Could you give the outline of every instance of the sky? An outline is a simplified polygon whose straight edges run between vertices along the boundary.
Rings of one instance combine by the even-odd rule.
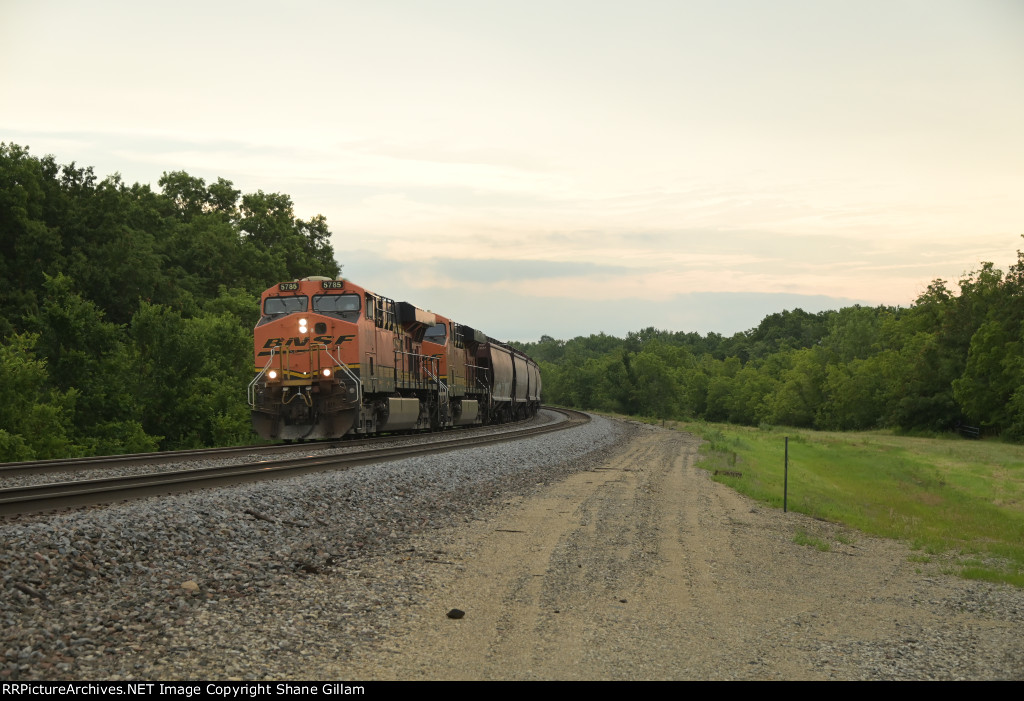
[[[502,339],[525,341],[602,333],[617,335],[646,328],[730,334],[754,327],[769,313],[798,307],[813,312],[856,304],[909,306],[935,277],[954,282],[986,260],[1004,268],[1016,261],[1024,229],[1024,3],[1017,0],[515,0],[237,1],[0,0],[0,140],[29,147],[30,153],[157,187],[162,172],[182,170],[211,182],[222,176],[244,192],[282,192],[292,197],[298,218],[325,215],[344,276],[374,291],[440,313]]]

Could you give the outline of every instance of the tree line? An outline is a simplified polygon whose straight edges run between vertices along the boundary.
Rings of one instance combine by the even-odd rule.
[[[243,194],[222,177],[210,183],[181,171],[163,173],[157,192],[146,185],[124,183],[118,174],[99,180],[91,169],[58,164],[52,156],[33,157],[24,146],[0,144],[0,462],[234,444],[252,441],[245,389],[252,376],[252,328],[258,316],[258,293],[275,282],[313,275],[340,275],[324,217],[297,218],[289,195],[261,192]],[[889,427],[906,431],[947,431],[965,423],[1018,441],[1024,437],[1024,254],[1005,273],[987,262],[960,280],[956,291],[938,279],[909,308],[856,306],[813,314],[798,309],[768,315],[756,328],[730,336],[645,329],[620,338],[599,334],[564,341],[545,336],[538,343],[516,344],[541,364],[545,402],[642,416],[847,430]]]
[[[258,295],[273,283],[310,275],[340,275],[325,217],[297,218],[289,195],[259,192],[244,194],[222,177],[212,184],[183,172],[164,172],[156,192],[149,185],[125,184],[118,174],[98,180],[92,168],[58,164],[52,156],[34,157],[25,146],[0,144],[0,462],[246,443],[252,440],[245,389],[253,374],[252,329],[258,316]]]
[[[517,344],[541,365],[545,402],[664,419],[698,419],[758,426],[764,424],[836,430],[894,429],[905,432],[944,432],[968,425],[1018,442],[1024,437],[1024,253],[1005,273],[988,263],[965,275],[954,291],[945,280],[935,279],[910,307],[851,307],[811,314],[798,309],[767,315],[757,327],[730,337],[647,329],[619,338],[600,334],[564,341],[545,336],[537,343]]]

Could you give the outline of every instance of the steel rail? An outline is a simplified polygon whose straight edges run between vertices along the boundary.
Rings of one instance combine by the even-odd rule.
[[[33,461],[0,463],[0,481],[5,477],[71,471],[164,464],[191,460],[235,457],[254,454],[298,453],[335,448],[375,444],[385,440],[413,440],[435,434],[427,433],[415,433],[410,435],[391,435],[372,437],[339,439],[298,443],[271,444],[178,450],[76,458],[63,458]],[[492,425],[472,425],[457,427],[460,432],[496,428]]]
[[[250,454],[310,451],[312,444],[275,444],[273,445],[257,445],[188,450],[181,450],[79,458],[58,459],[26,462],[0,463],[0,478],[12,476],[71,471],[164,464],[189,460],[227,458]],[[340,446],[340,440],[314,444],[320,449]],[[343,445],[358,445],[358,441],[345,441]]]
[[[285,459],[121,477],[104,478],[0,489],[0,516],[48,511],[76,506],[95,505],[150,496],[172,494],[262,480],[286,478],[308,473],[363,465],[504,442],[570,428],[589,421],[589,416],[569,410],[553,409],[567,415],[567,421],[482,436],[474,435],[422,444],[389,447],[359,452]]]

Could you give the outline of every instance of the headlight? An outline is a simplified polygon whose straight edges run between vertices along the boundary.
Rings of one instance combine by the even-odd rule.
[[[303,334],[307,333],[308,328],[307,323],[307,319],[303,318],[299,318],[299,332]]]
[[[278,374],[276,370],[270,370],[267,374],[268,378],[272,380],[276,379],[278,376]]]
[[[325,377],[330,377],[331,375],[331,371],[329,368],[325,368],[324,370],[323,368],[322,375]]]

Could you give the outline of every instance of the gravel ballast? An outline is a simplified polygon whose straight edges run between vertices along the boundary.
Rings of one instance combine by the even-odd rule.
[[[327,647],[341,658],[354,647],[385,634],[395,606],[416,595],[417,583],[395,575],[370,576],[367,567],[385,553],[433,560],[433,555],[411,549],[409,538],[476,517],[506,498],[585,467],[582,458],[624,439],[630,431],[622,424],[599,418],[578,428],[504,444],[264,483],[0,522],[4,550],[0,560],[5,602],[0,620],[0,679],[305,678],[300,656],[306,646]],[[305,601],[300,620],[281,622],[281,613],[293,599],[292,589],[315,579],[346,590],[344,610],[321,611],[316,600]]]
[[[764,507],[709,479],[697,456],[698,439],[687,434],[596,417],[587,425],[511,443],[265,483],[0,522],[4,600],[0,623],[0,680],[115,680],[620,679],[1024,679],[1024,590],[949,576],[941,558],[923,564],[905,544],[863,536],[838,525]],[[831,544],[828,552],[794,542],[797,532]]]

